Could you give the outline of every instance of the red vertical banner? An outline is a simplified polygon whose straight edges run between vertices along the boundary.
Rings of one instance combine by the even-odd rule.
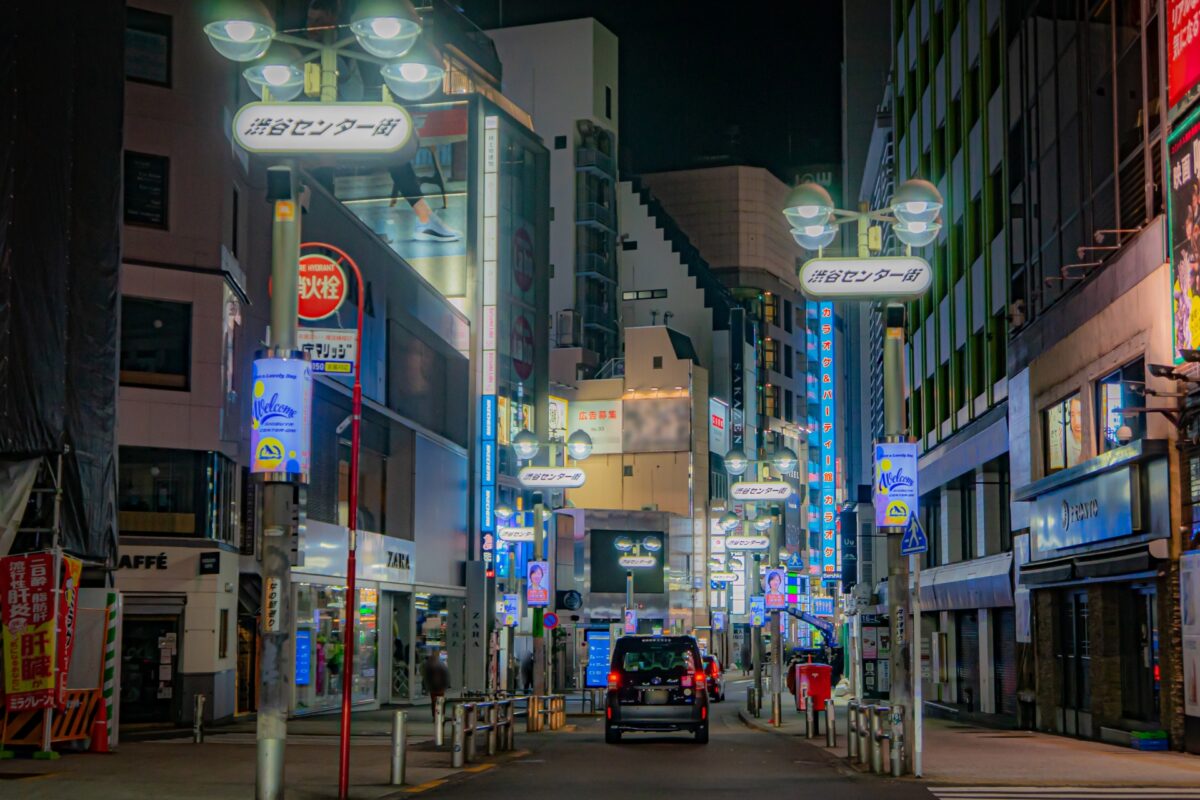
[[[1178,105],[1200,81],[1200,0],[1167,0],[1167,47],[1169,108]]]
[[[59,699],[55,690],[55,678],[57,671],[55,621],[57,608],[54,599],[54,572],[55,556],[51,553],[35,553],[0,558],[0,642],[3,646],[5,702],[9,710],[28,710],[54,707]]]
[[[72,655],[78,616],[78,593],[81,577],[82,561],[64,555],[61,560],[59,604],[59,623],[57,627],[58,640],[57,645],[58,665],[57,680],[57,705],[61,708],[65,706],[68,674]]]

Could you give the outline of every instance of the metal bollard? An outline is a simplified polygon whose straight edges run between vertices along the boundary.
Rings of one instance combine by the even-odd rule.
[[[891,737],[884,730],[884,724],[890,712],[889,707],[885,705],[875,706],[871,719],[871,733],[870,738],[873,744],[871,754],[871,769],[874,774],[883,774],[884,770],[883,763],[883,742]]]
[[[859,745],[858,749],[859,763],[864,766],[869,766],[870,760],[870,740],[872,705],[868,705],[860,707],[858,718],[858,727]]]
[[[855,699],[851,699],[847,705],[847,748],[848,746],[847,758],[852,762],[858,757],[858,747],[859,741],[858,730],[859,702]]]
[[[891,715],[890,748],[891,771],[892,777],[900,777],[903,773],[904,753],[906,745],[904,738],[904,714],[905,710],[903,706],[895,706]]]
[[[490,702],[487,707],[488,730],[487,735],[487,747],[489,756],[494,756],[497,751],[498,708],[495,702]]]
[[[434,721],[435,745],[439,747],[444,745],[445,707],[445,700],[444,696],[439,696],[434,699],[433,713]]]
[[[759,715],[759,707],[757,693],[757,689],[754,687],[750,687],[747,692],[748,712],[757,718]]]
[[[538,706],[538,697],[535,695],[527,695],[527,732],[537,732],[538,728],[539,715]]]
[[[810,695],[805,694],[802,699],[805,711],[805,730],[807,739],[812,739],[814,736],[814,716],[813,701]]]
[[[463,704],[459,703],[454,708],[452,730],[452,767],[459,768],[463,766],[465,759],[465,711]]]
[[[401,710],[394,713],[392,731],[391,785],[397,786],[405,783],[406,763],[407,719],[407,712]]]
[[[836,726],[836,709],[832,698],[828,698],[825,704],[826,740],[826,747],[833,748],[837,747]]]
[[[872,772],[878,773],[882,771],[880,750],[881,744],[878,735],[881,731],[878,724],[879,712],[879,705],[870,705],[867,710],[867,719],[868,765]]]
[[[204,727],[203,723],[204,709],[206,698],[205,694],[199,693],[194,696],[194,702],[193,743],[202,743],[204,740]]]
[[[476,703],[465,704],[465,757],[467,762],[473,761],[477,755],[476,746],[476,729],[478,722],[478,713]]]

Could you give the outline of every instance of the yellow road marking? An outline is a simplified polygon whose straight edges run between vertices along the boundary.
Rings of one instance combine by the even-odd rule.
[[[429,790],[446,783],[448,781],[441,779],[436,779],[411,787],[407,788],[402,791],[405,793],[419,793]]]
[[[482,764],[469,767],[464,769],[465,772],[478,773],[494,768],[496,764]]]

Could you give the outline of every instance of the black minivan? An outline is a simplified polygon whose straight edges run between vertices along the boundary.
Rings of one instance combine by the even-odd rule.
[[[702,658],[696,639],[690,636],[627,636],[617,640],[611,662],[606,701],[605,742],[618,743],[624,731],[691,731],[697,743],[706,744],[709,738],[707,681]]]

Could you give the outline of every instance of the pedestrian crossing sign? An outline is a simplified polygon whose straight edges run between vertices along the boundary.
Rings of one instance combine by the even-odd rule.
[[[928,550],[928,539],[915,514],[910,514],[901,543],[901,556],[921,554]]]

